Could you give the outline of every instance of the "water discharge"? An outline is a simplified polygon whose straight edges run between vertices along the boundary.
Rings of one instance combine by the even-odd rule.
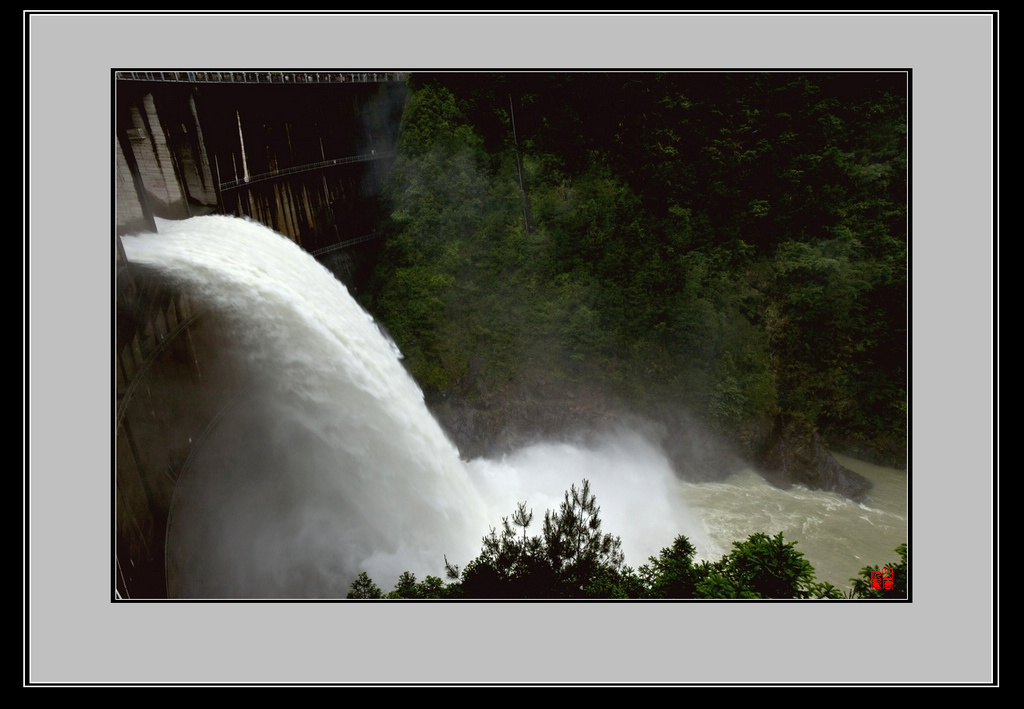
[[[256,223],[231,217],[208,216],[158,224],[159,234],[124,238],[129,261],[152,266],[210,309],[221,314],[244,355],[253,382],[195,454],[176,491],[168,533],[169,581],[173,595],[192,597],[278,597],[343,596],[354,573],[363,569],[383,582],[406,570],[439,574],[445,555],[468,558],[488,526],[480,498],[458,453],[426,409],[420,391],[370,316],[350,297],[344,285],[293,242]]]
[[[588,477],[597,497],[605,530],[621,536],[627,564],[637,567],[680,534],[687,534],[703,558],[715,558],[749,533],[785,527],[787,538],[846,536],[827,526],[839,510],[843,525],[863,525],[882,557],[870,560],[842,547],[841,578],[818,576],[840,584],[862,565],[891,558],[889,551],[905,538],[905,509],[879,511],[824,493],[806,493],[800,512],[783,511],[798,496],[772,488],[758,478],[714,484],[689,484],[678,480],[662,451],[633,431],[614,431],[585,445],[541,443],[500,459],[464,461],[425,406],[422,393],[401,363],[397,349],[336,278],[296,244],[256,222],[231,217],[207,216],[176,222],[158,221],[158,234],[141,234],[122,239],[130,261],[155,270],[219,317],[241,353],[251,382],[224,411],[195,450],[176,488],[168,525],[167,564],[169,595],[184,598],[278,598],[343,597],[356,573],[364,570],[387,591],[403,571],[442,576],[444,558],[461,565],[479,554],[481,538],[522,500],[536,512],[534,534],[545,510],[556,509],[567,487]],[[889,525],[885,536],[876,534],[878,524]],[[746,531],[749,522],[765,524]]]

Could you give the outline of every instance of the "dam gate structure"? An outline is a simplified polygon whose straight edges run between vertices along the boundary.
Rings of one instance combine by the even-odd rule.
[[[114,76],[114,283],[113,425],[115,441],[113,594],[118,599],[157,599],[169,596],[165,554],[166,530],[177,481],[217,417],[245,391],[248,374],[235,358],[214,313],[126,257],[122,237],[156,230],[159,221],[222,213],[254,219],[293,240],[347,284],[368,259],[352,253],[379,247],[381,212],[377,196],[394,161],[397,129],[405,101],[405,74],[397,72],[207,71],[115,71]]]

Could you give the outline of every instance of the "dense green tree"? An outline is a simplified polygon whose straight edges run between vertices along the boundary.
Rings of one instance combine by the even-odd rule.
[[[449,577],[456,581],[449,590],[452,597],[473,598],[613,598],[638,597],[642,591],[642,579],[631,569],[624,566],[620,538],[603,532],[595,495],[591,492],[589,480],[584,479],[580,487],[571,485],[557,511],[546,511],[542,534],[532,536],[527,532],[535,514],[520,502],[511,518],[503,518],[501,530],[493,529],[483,539],[481,553],[461,570],[447,563]]]
[[[481,554],[465,566],[461,578],[461,592],[464,597],[505,598],[543,598],[551,587],[554,577],[543,547],[543,540],[536,536],[529,536],[527,531],[533,519],[533,510],[527,510],[526,502],[519,503],[510,523],[508,516],[503,519],[501,532],[493,528],[483,539]]]
[[[462,593],[472,597],[613,597],[626,595],[627,591],[619,587],[624,578],[623,557],[620,538],[602,531],[598,504],[587,479],[578,487],[572,484],[558,510],[545,512],[542,535],[530,537],[526,531],[533,518],[533,510],[527,511],[525,503],[520,503],[510,522],[505,517],[500,533],[493,529],[484,539],[482,553],[465,567],[462,576]]]
[[[707,568],[708,574],[696,584],[695,595],[701,598],[741,598],[754,599],[761,598],[784,599],[826,597],[836,597],[836,590],[830,585],[824,585],[816,583],[814,568],[795,547],[797,542],[786,542],[781,532],[772,537],[764,533],[755,533],[742,542],[734,542],[732,551],[716,563]]]
[[[346,597],[350,599],[379,599],[384,597],[382,590],[375,584],[365,571],[361,571],[352,583]]]
[[[647,589],[645,595],[654,598],[694,598],[697,584],[704,574],[699,565],[695,565],[696,549],[686,536],[680,535],[673,542],[672,546],[662,549],[658,557],[649,557],[649,563],[640,567],[640,574],[644,581]]]

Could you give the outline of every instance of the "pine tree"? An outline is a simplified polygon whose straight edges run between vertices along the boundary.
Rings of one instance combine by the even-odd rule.
[[[378,599],[383,598],[383,592],[372,580],[365,571],[362,571],[352,583],[347,594],[346,598],[351,599]]]
[[[544,520],[543,535],[547,555],[562,593],[574,597],[587,594],[587,588],[609,571],[612,575],[619,573],[624,561],[620,537],[602,532],[598,506],[595,495],[591,493],[589,480],[584,479],[579,489],[573,484],[565,496],[558,512],[546,511]]]

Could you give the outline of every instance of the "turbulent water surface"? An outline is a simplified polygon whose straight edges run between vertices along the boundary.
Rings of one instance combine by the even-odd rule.
[[[751,469],[720,482],[684,485],[684,494],[706,530],[715,554],[728,553],[733,543],[757,532],[772,534],[783,532],[785,540],[797,542],[796,549],[802,552],[814,566],[817,578],[845,589],[850,588],[850,580],[864,567],[899,561],[895,548],[907,540],[907,481],[905,472],[873,465],[840,455],[835,455],[841,464],[869,478],[875,484],[864,503],[856,503],[835,493],[813,491],[797,486],[788,490],[776,489]]]
[[[328,270],[291,241],[254,222],[222,215],[159,223],[158,232],[123,239],[130,261],[154,268],[222,317],[242,349],[252,382],[221,415],[194,454],[177,487],[168,526],[167,558],[169,594],[189,598],[290,598],[343,596],[356,573],[365,570],[387,591],[402,571],[443,576],[444,559],[462,565],[479,553],[481,538],[522,500],[536,513],[532,533],[539,533],[544,510],[556,508],[569,486],[588,478],[599,503],[605,531],[621,536],[627,564],[637,567],[682,533],[692,540],[702,558],[716,558],[753,532],[781,532],[811,559],[819,578],[843,586],[863,566],[895,559],[894,546],[906,540],[906,475],[842,458],[840,462],[871,478],[876,485],[868,502],[858,505],[833,494],[772,488],[751,470],[718,483],[680,482],[660,448],[630,430],[614,431],[585,445],[541,443],[496,460],[464,461],[424,405],[422,394],[402,365],[397,349]]]

